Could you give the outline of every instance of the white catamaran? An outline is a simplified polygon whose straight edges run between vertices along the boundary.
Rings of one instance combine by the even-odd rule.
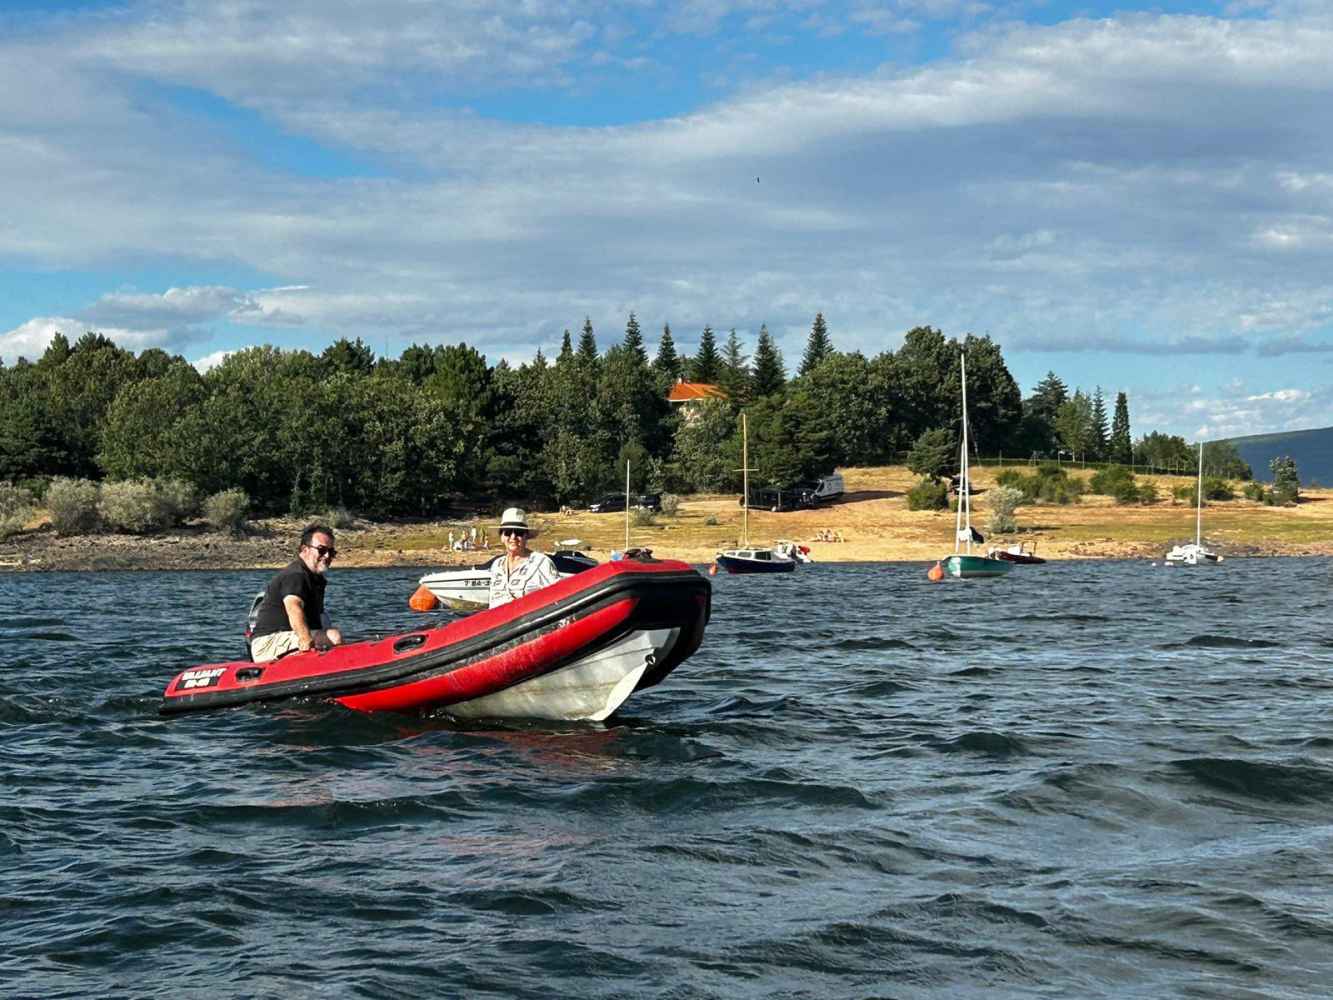
[[[1199,460],[1196,490],[1196,537],[1194,542],[1175,546],[1165,555],[1165,561],[1170,564],[1193,566],[1203,564],[1217,563],[1222,561],[1222,557],[1203,545],[1201,536],[1203,446],[1203,441],[1199,442]]]

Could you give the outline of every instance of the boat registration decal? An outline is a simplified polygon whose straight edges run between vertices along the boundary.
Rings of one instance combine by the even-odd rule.
[[[185,671],[181,676],[176,686],[177,691],[217,686],[226,668],[222,667],[210,668]]]

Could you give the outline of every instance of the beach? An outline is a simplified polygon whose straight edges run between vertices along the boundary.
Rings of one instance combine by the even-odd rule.
[[[933,561],[953,550],[955,516],[951,511],[908,511],[905,494],[916,479],[904,467],[844,468],[847,493],[835,502],[813,509],[776,513],[757,509],[748,512],[748,539],[757,545],[788,538],[808,547],[815,562]],[[309,518],[258,518],[237,536],[193,524],[156,535],[102,534],[61,537],[40,521],[0,543],[0,571],[34,571],[242,569],[278,567],[293,558],[300,529]],[[1077,504],[1020,506],[1017,511],[1018,533],[988,538],[988,542],[1023,542],[1046,559],[1159,559],[1173,543],[1194,539],[1195,511],[1191,504],[1166,499],[1149,506],[1123,506],[1104,496],[1084,495]],[[501,551],[496,529],[497,509],[460,510],[456,517],[409,521],[376,522],[357,518],[337,529],[338,567],[445,566],[478,563]],[[1333,490],[1310,489],[1294,507],[1270,507],[1244,499],[1207,503],[1203,516],[1204,540],[1225,557],[1333,555]],[[682,496],[675,516],[630,512],[627,546],[650,548],[657,557],[709,564],[719,550],[739,544],[746,529],[736,494]],[[567,510],[530,512],[538,530],[533,547],[549,551],[569,541],[598,560],[627,547],[626,514]],[[985,491],[994,486],[994,469],[976,469],[973,523],[985,533],[988,513]],[[490,548],[452,549],[448,535],[471,537],[471,528],[489,536]],[[1164,498],[1191,477],[1152,477]],[[1087,470],[1071,469],[1071,475],[1087,478]]]

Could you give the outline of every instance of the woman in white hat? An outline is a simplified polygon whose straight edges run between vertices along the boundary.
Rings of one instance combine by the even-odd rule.
[[[505,554],[497,558],[492,567],[489,595],[489,607],[494,608],[554,582],[558,579],[558,572],[551,558],[543,553],[529,550],[527,543],[530,531],[525,512],[519,508],[508,508],[503,513],[499,528]]]

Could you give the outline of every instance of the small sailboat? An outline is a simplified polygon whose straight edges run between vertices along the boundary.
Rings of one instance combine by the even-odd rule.
[[[969,470],[967,400],[965,355],[960,354],[960,363],[962,394],[962,430],[960,454],[960,470],[954,554],[940,561],[944,573],[957,578],[973,578],[1001,576],[1009,572],[1015,563],[989,555],[973,554],[972,545],[984,542],[984,537],[972,527],[970,517],[970,499],[972,492]]]
[[[1203,442],[1199,442],[1199,460],[1196,493],[1196,537],[1194,542],[1175,546],[1165,555],[1165,562],[1169,564],[1190,566],[1222,562],[1222,557],[1203,545],[1201,537]]]
[[[782,547],[777,549],[750,546],[748,534],[748,504],[742,504],[742,538],[740,547],[722,551],[716,556],[715,565],[733,574],[790,572],[794,570],[797,562],[793,550]],[[746,415],[742,412],[742,453],[743,497],[750,497],[748,478],[748,429]]]

